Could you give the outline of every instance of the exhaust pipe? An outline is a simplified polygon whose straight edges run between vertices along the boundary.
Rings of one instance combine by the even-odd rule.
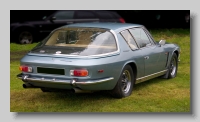
[[[31,84],[26,83],[26,84],[21,85],[24,87],[22,88],[39,88],[39,87],[31,85]]]
[[[84,90],[82,90],[78,88],[73,88],[75,94],[76,93],[92,93],[92,91]]]

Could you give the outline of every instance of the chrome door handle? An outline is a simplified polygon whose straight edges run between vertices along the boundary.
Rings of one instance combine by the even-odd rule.
[[[146,56],[143,58],[148,59],[149,59],[149,56]]]

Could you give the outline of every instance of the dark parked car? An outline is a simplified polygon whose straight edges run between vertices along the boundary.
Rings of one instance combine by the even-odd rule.
[[[26,88],[41,88],[43,92],[60,89],[63,90],[73,90],[79,92],[105,90],[109,91],[115,97],[120,98],[130,96],[135,83],[139,83],[162,75],[163,78],[172,78],[176,77],[178,66],[178,60],[180,56],[180,50],[179,46],[175,44],[165,43],[165,39],[159,42],[155,42],[148,30],[144,26],[135,24],[109,23],[80,23],[78,24],[73,24],[56,29],[52,33],[20,60],[20,67],[21,73],[16,76],[24,82],[23,87]]]
[[[114,22],[125,23],[125,20],[117,13],[113,11],[92,10],[61,10],[55,12],[49,16],[44,16],[42,21],[27,21],[11,23],[11,39],[18,43],[25,44],[31,43],[36,40],[38,40],[38,37],[41,35],[47,36],[51,31],[61,26],[70,24],[74,23],[91,22]]]

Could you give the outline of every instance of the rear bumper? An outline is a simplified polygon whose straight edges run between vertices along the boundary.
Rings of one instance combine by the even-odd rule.
[[[40,87],[44,87],[45,84],[53,84],[57,85],[55,84],[62,85],[68,85],[74,87],[88,86],[92,85],[96,85],[108,82],[114,80],[114,78],[112,77],[105,78],[94,80],[82,80],[82,81],[78,79],[72,78],[74,79],[65,79],[53,78],[39,77],[35,76],[27,75],[20,73],[22,74],[18,74],[17,77],[18,78],[24,82],[27,83],[35,84],[34,83],[44,84]]]

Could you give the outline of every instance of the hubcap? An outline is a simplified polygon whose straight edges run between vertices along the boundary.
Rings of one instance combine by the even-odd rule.
[[[21,44],[28,44],[32,42],[33,38],[31,33],[26,31],[22,32],[19,36],[19,40]]]
[[[125,70],[122,75],[122,81],[121,79],[122,83],[122,89],[124,93],[128,93],[130,89],[131,83],[131,76],[129,71],[127,70]]]
[[[173,58],[171,63],[170,66],[170,72],[172,76],[174,76],[176,71],[177,65],[176,67],[177,63],[176,65],[176,60],[177,59]]]

